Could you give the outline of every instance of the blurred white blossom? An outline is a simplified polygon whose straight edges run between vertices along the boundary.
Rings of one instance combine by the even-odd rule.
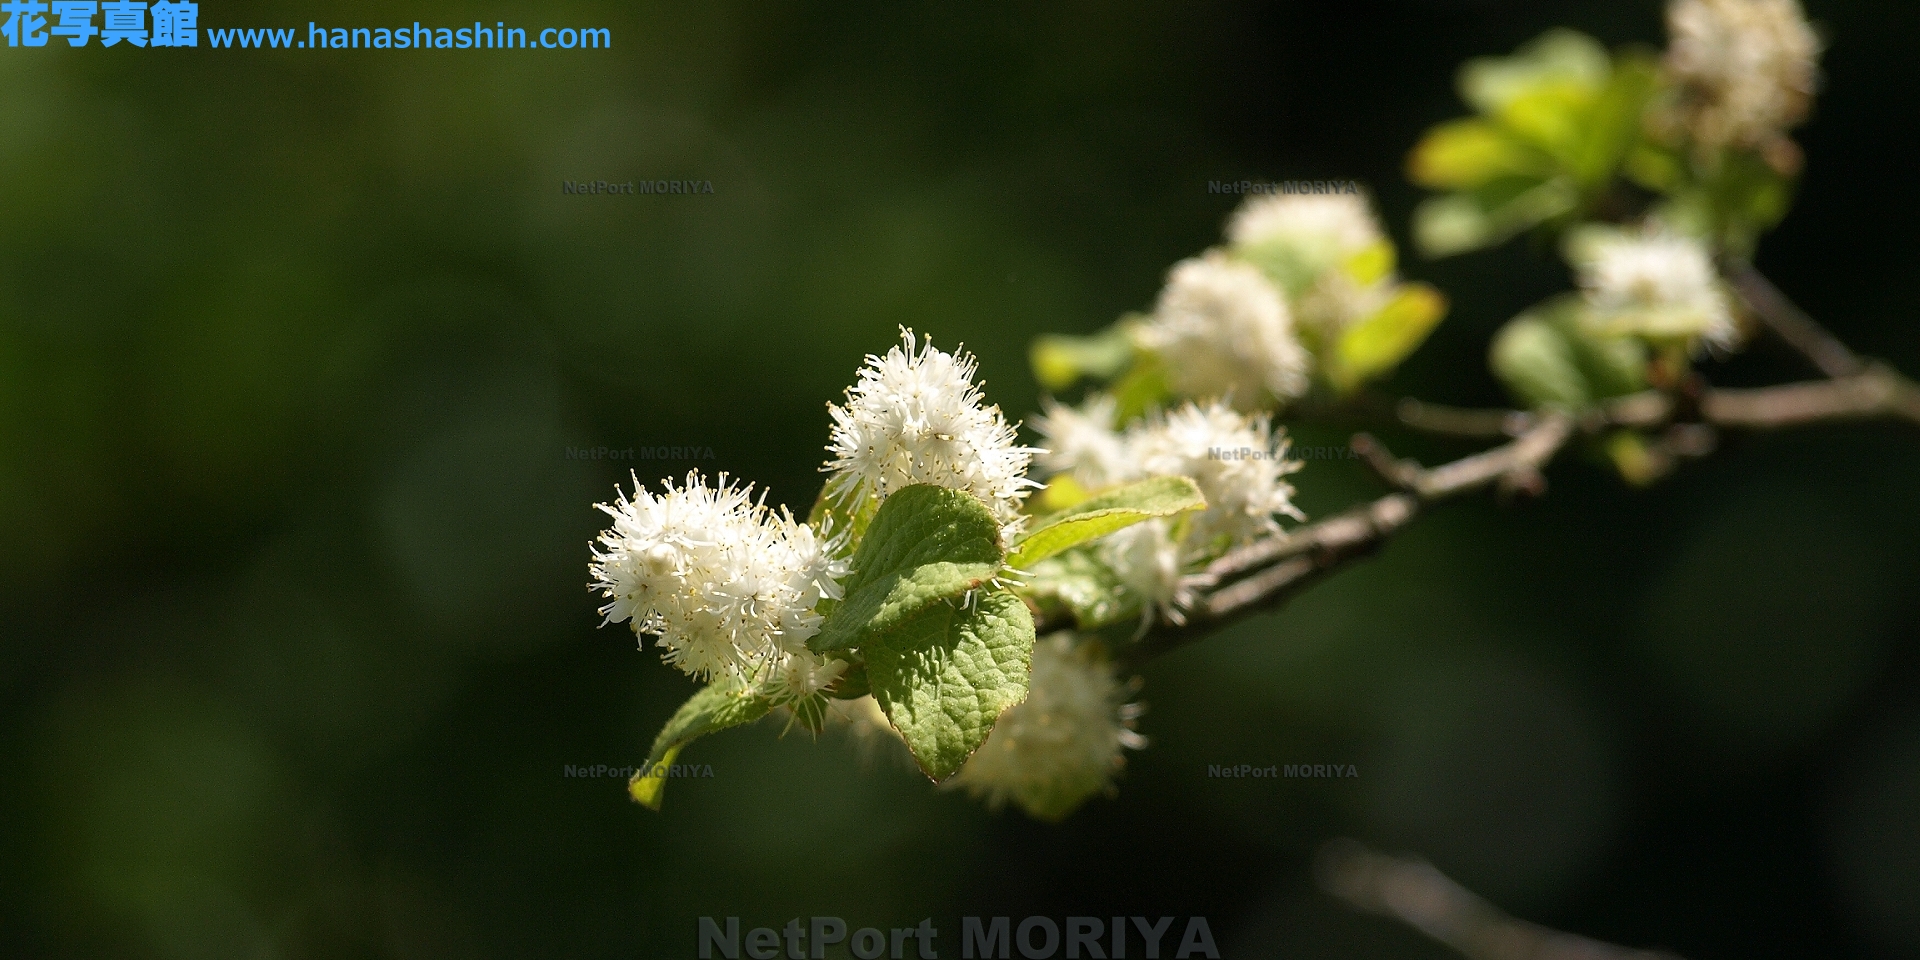
[[[1734,322],[1730,300],[1718,276],[1705,242],[1649,224],[1637,231],[1595,227],[1570,236],[1568,247],[1593,322],[1601,333],[1635,335],[1657,340],[1685,340],[1725,351],[1737,343],[1741,334]]]
[[[1349,328],[1377,313],[1393,299],[1396,286],[1390,275],[1371,282],[1360,282],[1343,269],[1326,270],[1301,296],[1296,312],[1304,332],[1310,332],[1313,342],[1322,350],[1330,349]]]
[[[1291,313],[1280,291],[1257,268],[1215,252],[1178,263],[1170,273],[1151,319],[1137,331],[1141,344],[1161,357],[1171,389],[1184,396],[1208,398],[1224,397],[1243,410],[1265,407],[1268,394],[1283,401],[1303,395],[1309,386],[1310,357],[1295,335]]]
[[[1292,250],[1304,260],[1329,267],[1384,240],[1384,235],[1364,196],[1355,194],[1324,195],[1268,195],[1249,200],[1232,216],[1227,229],[1228,240],[1236,249],[1250,250],[1280,246]]]
[[[1096,553],[1130,589],[1164,613],[1176,615],[1179,582],[1189,567],[1218,555],[1224,549],[1280,530],[1278,516],[1305,519],[1292,500],[1293,487],[1284,479],[1303,465],[1287,458],[1288,442],[1282,429],[1275,430],[1269,414],[1242,414],[1216,400],[1203,405],[1189,401],[1170,411],[1157,411],[1117,432],[1105,425],[1112,422],[1111,399],[1096,395],[1081,409],[1054,404],[1037,424],[1050,447],[1042,466],[1070,477],[1091,490],[1158,476],[1183,476],[1192,478],[1209,504],[1205,510],[1178,518],[1148,520],[1106,536],[1095,547]]]
[[[1249,199],[1231,218],[1226,235],[1235,255],[1261,268],[1288,294],[1299,335],[1312,350],[1324,356],[1348,328],[1380,311],[1393,297],[1397,284],[1392,272],[1392,247],[1366,196],[1360,194],[1280,195]]]
[[[1765,148],[1781,140],[1785,131],[1806,117],[1817,82],[1817,59],[1822,49],[1797,0],[1673,0],[1666,9],[1670,41],[1665,65],[1681,89],[1681,122],[1696,144],[1709,149],[1730,145]]]
[[[1134,478],[1137,472],[1130,460],[1125,438],[1114,428],[1117,404],[1110,395],[1093,394],[1079,407],[1064,405],[1049,398],[1044,403],[1044,412],[1032,425],[1043,439],[1044,449],[1036,458],[1041,468],[1050,475],[1068,475],[1088,489],[1098,489]]]
[[[1140,749],[1146,742],[1132,729],[1140,708],[1126,702],[1128,690],[1092,644],[1076,643],[1069,634],[1055,634],[1037,641],[1032,656],[1028,697],[1002,715],[985,742],[948,784],[965,789],[997,810],[1011,800],[1037,818],[1057,821],[1094,794],[1111,790],[1114,776],[1124,765],[1123,749]]]
[[[869,355],[855,385],[847,390],[846,405],[829,404],[832,419],[828,492],[845,503],[870,497],[880,501],[899,488],[916,484],[932,484],[970,492],[989,506],[1009,537],[1022,526],[1021,502],[1037,484],[1025,475],[1035,450],[1017,445],[1014,431],[997,406],[987,406],[975,382],[976,359],[968,353],[950,354],[916,342],[914,332],[902,328],[903,345],[896,345],[883,357]]]
[[[1278,515],[1305,519],[1292,502],[1293,487],[1283,479],[1303,466],[1286,458],[1288,444],[1283,430],[1276,435],[1269,414],[1241,414],[1217,402],[1202,406],[1189,402],[1173,410],[1154,414],[1128,431],[1129,451],[1142,476],[1188,476],[1196,482],[1207,501],[1206,509],[1187,518],[1189,554],[1210,553],[1219,541],[1241,543],[1279,530]]]
[[[1122,529],[1102,539],[1095,548],[1099,556],[1116,574],[1124,585],[1149,605],[1142,611],[1143,616],[1157,612],[1178,619],[1181,615],[1177,607],[1185,553],[1181,544],[1172,538],[1172,520],[1155,518]]]

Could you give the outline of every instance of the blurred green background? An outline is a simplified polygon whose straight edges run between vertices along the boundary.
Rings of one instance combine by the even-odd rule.
[[[1168,266],[1212,243],[1235,198],[1206,192],[1209,179],[1357,179],[1370,186],[1402,244],[1415,195],[1399,170],[1425,126],[1457,114],[1452,69],[1563,24],[1615,43],[1662,41],[1658,3],[1386,0],[1347,3],[753,4],[203,3],[201,27],[508,23],[611,28],[611,52],[0,49],[0,955],[25,958],[692,957],[701,914],[772,926],[819,913],[879,927],[934,919],[957,956],[960,915],[1206,915],[1227,957],[1443,957],[1417,934],[1350,912],[1311,888],[1311,851],[1337,834],[1423,855],[1508,910],[1605,939],[1709,958],[1920,957],[1920,433],[1870,425],[1744,439],[1650,491],[1630,491],[1590,464],[1561,463],[1542,503],[1453,505],[1291,607],[1155,664],[1145,677],[1147,751],[1134,755],[1119,792],[1055,828],[988,811],[838,737],[781,736],[773,722],[703,741],[687,754],[716,775],[674,783],[658,816],[630,803],[618,778],[566,778],[565,765],[631,765],[692,685],[618,627],[597,631],[586,548],[628,463],[567,459],[567,447],[702,446],[713,460],[637,463],[641,479],[723,469],[802,509],[817,492],[830,402],[902,323],[978,353],[990,396],[1018,418],[1038,408],[1024,350],[1037,332],[1088,332],[1151,302]],[[1831,41],[1800,206],[1761,249],[1761,267],[1855,347],[1920,374],[1920,189],[1911,167],[1920,7],[1892,0],[1809,0]],[[1496,326],[1568,281],[1552,251],[1522,244],[1406,270],[1449,291],[1455,311],[1389,389],[1459,403],[1499,403],[1483,354]],[[1324,515],[1375,489],[1355,464],[1333,460],[1296,477],[1308,512]],[[710,179],[712,196],[565,196],[562,179]],[[1220,764],[1353,763],[1356,779],[1275,781],[1206,778]],[[1752,384],[1804,375],[1792,358],[1764,344],[1717,376]],[[1394,438],[1431,461],[1469,448]],[[1307,445],[1345,441],[1329,426],[1296,431]]]

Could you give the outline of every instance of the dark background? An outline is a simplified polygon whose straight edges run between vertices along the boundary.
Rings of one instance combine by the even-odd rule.
[[[884,928],[935,916],[944,956],[958,955],[959,915],[1206,915],[1227,957],[1443,957],[1417,934],[1350,912],[1311,887],[1311,852],[1338,834],[1421,855],[1521,916],[1606,939],[1704,958],[1920,957],[1919,432],[1864,425],[1746,438],[1646,492],[1570,457],[1538,504],[1465,503],[1434,512],[1376,559],[1271,615],[1152,665],[1145,679],[1147,751],[1134,755],[1117,795],[1052,828],[936,790],[892,757],[763,725],[703,741],[685,755],[716,775],[673,782],[660,815],[629,802],[619,779],[564,778],[564,765],[632,765],[692,683],[594,614],[586,550],[626,463],[567,460],[566,447],[711,447],[713,460],[638,463],[641,479],[723,469],[800,508],[817,492],[830,402],[902,323],[978,352],[990,396],[1018,418],[1038,409],[1024,351],[1037,332],[1088,332],[1151,302],[1169,265],[1214,242],[1235,198],[1207,193],[1208,179],[1360,179],[1400,239],[1417,196],[1399,170],[1426,126],[1463,112],[1450,87],[1455,65],[1567,24],[1614,44],[1663,42],[1659,5],[1647,2],[1052,3],[400,4],[206,3],[207,27],[493,23],[611,28],[613,51],[396,51],[0,49],[0,953],[10,957],[692,957],[698,915],[739,915],[749,928],[822,913]],[[1855,347],[1920,373],[1912,148],[1920,6],[1809,0],[1831,43],[1800,204],[1760,251],[1761,267]],[[1451,318],[1387,389],[1460,403],[1499,403],[1483,351],[1498,324],[1568,282],[1552,251],[1522,244],[1405,271],[1449,291]],[[1296,476],[1305,508],[1320,516],[1376,490],[1355,464],[1332,461]],[[561,179],[711,179],[712,196],[564,196]],[[1204,771],[1219,764],[1353,763],[1354,780],[1216,780]],[[1806,373],[1765,343],[1714,376],[1752,384]],[[1396,445],[1433,461],[1470,448],[1400,437]],[[1298,427],[1300,443],[1340,444],[1342,429]]]

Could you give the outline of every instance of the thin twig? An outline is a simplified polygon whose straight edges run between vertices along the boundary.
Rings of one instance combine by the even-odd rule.
[[[1524,431],[1531,421],[1531,415],[1522,411],[1477,409],[1453,407],[1408,398],[1399,402],[1395,408],[1396,419],[1404,425],[1423,432],[1467,438],[1494,438],[1515,436]]]
[[[1410,523],[1423,504],[1462,496],[1497,484],[1506,491],[1537,493],[1545,487],[1541,472],[1575,434],[1572,420],[1561,413],[1544,413],[1520,436],[1504,445],[1429,470],[1407,461],[1395,461],[1380,442],[1363,434],[1354,438],[1354,447],[1391,477],[1399,491],[1332,517],[1231,551],[1185,582],[1182,590],[1195,598],[1181,623],[1158,623],[1124,654],[1132,666],[1217,631],[1221,626],[1252,613],[1278,606],[1318,579],[1377,550],[1382,543]]]
[[[1323,889],[1360,910],[1392,917],[1450,947],[1471,960],[1681,960],[1675,954],[1622,947],[1515,919],[1450,879],[1425,861],[1380,855],[1354,840],[1335,840],[1321,848],[1314,870]]]
[[[1920,424],[1920,387],[1884,364],[1873,363],[1863,366],[1858,372],[1829,380],[1752,389],[1717,389],[1702,395],[1702,418],[1718,426],[1747,429],[1773,429],[1836,421],[1896,416]]]
[[[1848,377],[1862,372],[1868,364],[1796,305],[1769,280],[1749,263],[1729,264],[1722,270],[1728,282],[1756,317],[1775,335],[1799,353],[1830,379]]]
[[[1466,496],[1491,487],[1504,494],[1538,495],[1545,490],[1544,469],[1578,436],[1598,437],[1623,429],[1643,431],[1651,437],[1629,479],[1644,483],[1666,473],[1678,460],[1705,456],[1718,447],[1718,430],[1773,430],[1820,423],[1882,418],[1920,423],[1920,387],[1885,364],[1862,361],[1805,317],[1757,273],[1746,267],[1733,274],[1797,342],[1810,359],[1838,373],[1828,379],[1754,389],[1715,389],[1694,378],[1671,393],[1653,390],[1612,398],[1576,416],[1554,411],[1472,410],[1406,401],[1396,405],[1397,420],[1412,428],[1451,436],[1512,437],[1505,444],[1432,468],[1394,457],[1380,441],[1365,433],[1354,436],[1351,449],[1395,492],[1331,517],[1236,548],[1181,582],[1182,617],[1158,620],[1121,655],[1129,668],[1206,636],[1251,613],[1278,607],[1319,579],[1373,553],[1430,504]],[[1042,621],[1041,633],[1067,624]]]
[[[1704,456],[1717,447],[1716,429],[1766,430],[1859,419],[1900,418],[1920,425],[1920,387],[1883,364],[1871,364],[1853,376],[1755,389],[1701,389],[1696,400],[1650,391],[1613,399],[1577,418],[1556,412],[1482,411],[1484,421],[1525,427],[1506,444],[1432,468],[1394,457],[1380,441],[1363,433],[1353,439],[1353,450],[1396,492],[1338,515],[1232,550],[1183,583],[1182,596],[1190,598],[1183,623],[1157,622],[1124,656],[1132,667],[1205,636],[1248,614],[1277,607],[1327,574],[1373,552],[1414,518],[1423,505],[1453,499],[1493,486],[1504,493],[1537,495],[1545,490],[1544,469],[1577,435],[1597,435],[1624,427],[1658,432],[1650,448],[1649,479],[1666,471],[1678,459]],[[1675,422],[1675,413],[1689,409],[1699,420]]]
[[[1920,386],[1886,365],[1872,361],[1855,373],[1839,378],[1798,382],[1762,388],[1703,388],[1696,399],[1698,423],[1706,426],[1746,430],[1771,430],[1851,420],[1894,418],[1920,423]],[[1682,421],[1674,396],[1650,390],[1602,401],[1598,407],[1580,415],[1575,424],[1582,433],[1599,434],[1616,428],[1657,429]],[[1520,411],[1491,409],[1456,411],[1490,423],[1503,418],[1529,418],[1533,415]],[[1355,449],[1378,473],[1379,467],[1365,450]],[[1513,423],[1527,423],[1531,420],[1513,419]]]

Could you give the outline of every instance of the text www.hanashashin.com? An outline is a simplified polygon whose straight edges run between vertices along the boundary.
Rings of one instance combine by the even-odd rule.
[[[210,46],[217,48],[456,50],[534,49],[611,49],[611,30],[604,27],[556,27],[534,28],[508,27],[501,21],[490,27],[477,21],[470,27],[426,27],[417,22],[409,26],[367,28],[324,27],[310,21],[303,35],[299,28],[205,29]]]

